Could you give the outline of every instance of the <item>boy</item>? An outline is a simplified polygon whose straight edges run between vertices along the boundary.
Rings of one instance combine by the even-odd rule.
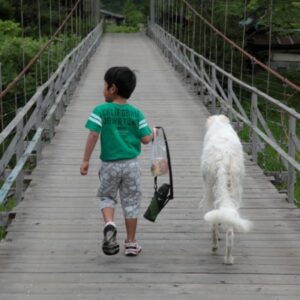
[[[141,143],[148,144],[153,138],[152,133],[141,111],[126,102],[136,87],[136,75],[127,67],[112,67],[106,73],[104,77],[104,86],[103,93],[106,103],[97,106],[93,111],[87,121],[85,126],[90,132],[87,139],[83,160],[80,169],[81,175],[87,175],[89,166],[89,160],[99,136],[101,141],[101,153],[100,158],[102,162],[99,173],[100,185],[97,196],[100,198],[100,206],[105,224],[103,231],[104,236],[102,244],[102,250],[107,255],[113,255],[119,253],[119,245],[116,238],[117,234],[117,230],[114,220],[114,212],[117,201],[117,193],[119,193],[124,215],[127,235],[125,242],[125,255],[130,256],[136,256],[141,252],[141,248],[135,239],[138,211],[141,201],[142,194],[141,189],[141,172],[137,158],[141,151]]]

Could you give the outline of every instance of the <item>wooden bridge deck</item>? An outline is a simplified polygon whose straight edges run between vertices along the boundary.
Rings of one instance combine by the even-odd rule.
[[[210,236],[208,226],[204,224],[198,206],[203,190],[199,169],[204,126],[208,113],[198,98],[189,92],[178,76],[149,39],[142,35],[121,35],[106,35],[83,76],[65,116],[58,127],[56,136],[43,152],[43,157],[33,175],[32,181],[23,201],[16,210],[16,217],[9,229],[6,239],[0,243],[0,299],[132,299],[236,299],[240,300],[299,299],[300,291],[300,211],[285,202],[284,195],[278,194],[259,168],[248,161],[242,214],[254,222],[255,226],[251,234],[236,234],[234,251],[235,266],[222,265],[224,248],[214,257],[210,251]],[[114,257],[107,257],[101,253],[102,221],[95,194],[98,185],[97,170],[99,166],[98,151],[95,151],[89,176],[83,178],[78,174],[87,132],[83,126],[92,108],[102,100],[103,73],[112,65],[128,65],[138,71],[138,86],[131,102],[143,110],[150,124],[164,126],[169,138],[173,164],[175,185],[175,198],[161,214],[156,223],[152,224],[141,217],[138,230],[138,238],[143,247],[143,253],[137,258],[125,257],[122,252]],[[143,170],[144,196],[142,214],[152,194],[152,180],[149,170],[149,145],[140,158]],[[125,235],[120,206],[116,220],[119,230],[119,241],[123,240]]]

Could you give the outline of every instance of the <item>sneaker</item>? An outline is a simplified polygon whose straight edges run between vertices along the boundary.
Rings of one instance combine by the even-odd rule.
[[[125,255],[128,256],[137,256],[142,250],[141,246],[136,242],[126,242],[125,240]]]
[[[104,236],[102,244],[102,249],[105,255],[114,255],[118,253],[119,251],[119,245],[117,242],[116,238],[117,234],[117,230],[116,226],[112,223],[107,223],[109,224],[106,224],[103,230],[103,234]]]

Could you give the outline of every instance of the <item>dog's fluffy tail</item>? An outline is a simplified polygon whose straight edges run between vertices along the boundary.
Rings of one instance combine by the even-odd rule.
[[[250,231],[251,227],[251,222],[245,219],[241,218],[237,210],[233,208],[222,208],[218,209],[215,209],[205,214],[204,219],[211,224],[217,224],[221,223],[226,225],[229,226],[233,226],[236,231],[242,232],[246,232]]]

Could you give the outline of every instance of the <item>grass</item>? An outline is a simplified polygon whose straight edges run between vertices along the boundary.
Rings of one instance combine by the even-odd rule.
[[[300,208],[300,175],[299,173],[296,180],[295,189],[295,203],[298,208]]]
[[[16,199],[14,197],[10,197],[12,198],[9,198],[7,202],[5,204],[1,204],[0,207],[0,212],[6,212],[10,211],[15,207],[16,203]]]
[[[138,26],[134,26],[120,25],[119,26],[114,24],[109,24],[105,26],[105,32],[112,33],[134,33],[139,31],[139,27]]]
[[[243,141],[247,143],[251,142],[250,141],[250,128],[246,126],[239,132],[239,135],[242,141]]]
[[[258,107],[265,119],[269,128],[278,144],[281,148],[288,152],[288,122],[289,122],[287,114],[282,114],[274,105],[267,103],[260,97],[258,97]],[[298,112],[300,111],[300,93],[295,93],[289,89],[284,88],[281,82],[271,76],[268,80],[270,81],[270,86],[273,88],[268,91],[270,95],[284,104],[294,109]],[[263,152],[258,153],[258,164],[264,171],[286,171],[286,169],[277,153],[273,148],[266,144]],[[251,95],[246,92],[242,92],[242,105],[248,116],[250,115],[251,105],[250,99]],[[239,134],[242,140],[247,143],[251,142],[251,131],[246,125],[240,132]],[[300,175],[298,172],[295,187],[295,204],[300,208]],[[295,82],[299,81],[299,72],[294,71],[284,75],[290,78]],[[265,82],[256,81],[255,85],[259,90],[263,91],[266,89]],[[287,184],[283,183],[275,187],[279,190],[287,190]],[[296,136],[300,139],[300,123],[298,120],[296,130]],[[252,85],[252,77],[247,75],[243,77],[245,81]],[[256,77],[262,77],[267,75],[262,71],[256,73]],[[296,161],[300,162],[300,150],[296,154]],[[239,91],[239,86],[235,86],[237,95]]]
[[[12,210],[15,206],[16,204],[16,200],[14,197],[10,197],[7,202],[3,204],[0,205],[0,212],[8,212]],[[5,237],[6,233],[6,227],[4,226],[0,226],[0,240],[1,240]]]
[[[279,155],[272,147],[265,143],[265,147],[262,152],[258,153],[258,159],[257,164],[265,171],[287,171],[281,160]],[[295,190],[294,197],[296,206],[300,208],[300,175],[299,172],[296,176]],[[251,132],[250,128],[246,126],[239,133],[240,139],[248,144],[251,140]],[[275,138],[280,138],[281,133],[283,129],[274,127],[274,124],[269,124],[269,127],[273,134]],[[280,191],[287,190],[287,183],[282,183],[274,186]],[[299,153],[297,153],[296,158],[297,162],[299,159]],[[280,145],[284,148],[284,145]]]
[[[6,231],[5,227],[1,226],[0,227],[0,240],[1,240],[5,237],[6,233]]]

